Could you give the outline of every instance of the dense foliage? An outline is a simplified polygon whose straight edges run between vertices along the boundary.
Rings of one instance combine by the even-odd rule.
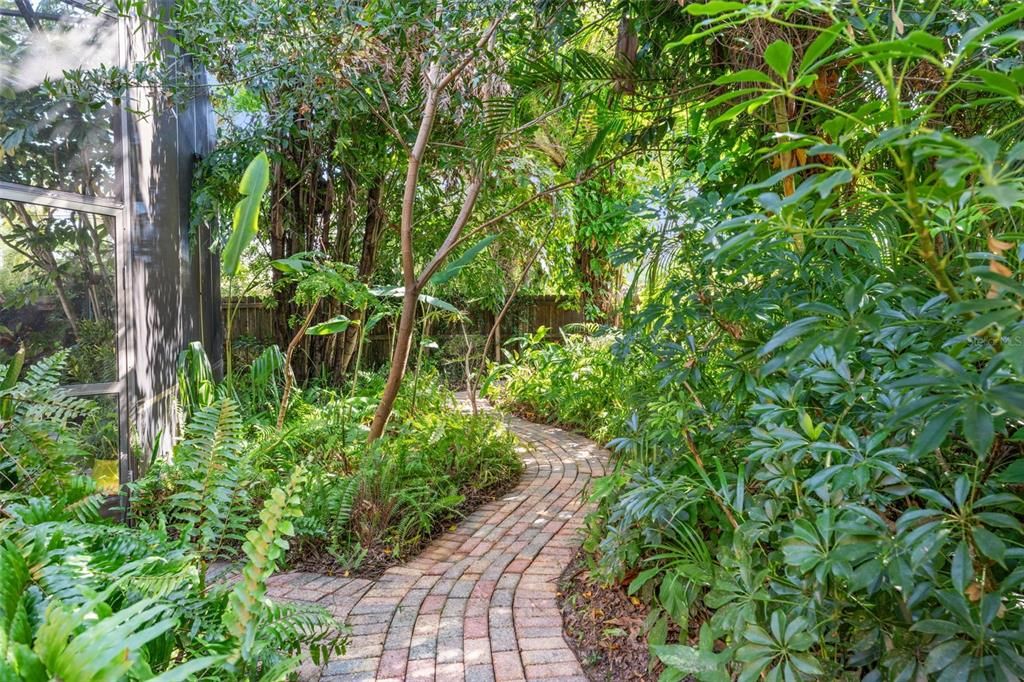
[[[502,489],[520,470],[512,440],[495,418],[460,411],[430,358],[442,327],[461,344],[450,378],[485,387],[499,405],[591,435],[615,449],[615,471],[595,483],[585,546],[594,573],[654,606],[645,631],[665,679],[1015,680],[1024,677],[1024,555],[1021,448],[1024,441],[1024,141],[1024,7],[1010,1],[947,2],[594,0],[437,3],[432,0],[182,1],[156,23],[219,81],[211,95],[222,123],[218,150],[198,165],[192,219],[209,223],[221,249],[227,308],[226,378],[218,383],[201,347],[185,349],[178,369],[183,431],[170,459],[157,459],[132,489],[134,527],[109,523],[87,471],[98,452],[115,450],[92,405],[60,391],[61,383],[115,378],[110,342],[112,249],[102,222],[2,205],[1,349],[9,378],[0,384],[0,626],[1,672],[32,678],[259,678],[287,675],[301,640],[323,654],[340,642],[325,615],[266,602],[265,579],[281,563],[371,571],[409,555],[476,500]],[[505,343],[506,364],[486,367],[510,301],[519,290],[567,295],[589,322],[561,329],[557,344],[543,330]],[[233,334],[238,296],[254,293],[274,309],[274,338],[251,342]],[[169,99],[192,96],[160,76],[181,55],[161,53],[121,78],[159,81]],[[231,586],[206,584],[210,565],[246,556],[243,579]],[[368,370],[362,354],[373,328],[386,342],[390,367]],[[17,340],[33,315],[45,325],[27,361]],[[484,342],[468,333],[466,310],[497,324]],[[32,157],[17,130],[5,136],[5,159]]]
[[[298,667],[304,646],[318,660],[343,649],[344,640],[334,619],[323,608],[273,603],[265,599],[266,579],[273,573],[293,531],[292,519],[302,516],[300,497],[307,474],[297,466],[280,486],[269,490],[257,520],[243,528],[241,573],[246,579],[236,584],[207,584],[207,559],[215,555],[233,521],[223,516],[236,498],[238,472],[230,466],[239,456],[238,407],[227,399],[198,412],[190,427],[191,438],[178,447],[176,457],[188,462],[206,458],[215,463],[166,505],[177,525],[127,527],[112,516],[108,496],[97,491],[95,480],[80,473],[90,465],[75,422],[94,410],[91,401],[68,397],[56,386],[67,358],[62,354],[34,365],[22,380],[3,390],[0,439],[4,465],[0,480],[0,672],[4,680],[235,679],[282,680]]]
[[[1019,5],[995,3],[972,14],[944,4],[868,11],[857,3],[775,3],[771,8],[730,2],[685,5],[694,20],[674,48],[694,50],[710,42],[746,40],[759,59],[716,77],[714,93],[693,103],[685,169],[674,173],[636,207],[650,218],[649,235],[619,252],[636,276],[624,329],[571,337],[562,345],[527,345],[493,376],[491,390],[506,404],[595,433],[618,452],[615,473],[595,484],[588,545],[599,573],[660,605],[647,625],[654,652],[667,667],[664,678],[730,679],[1018,679],[1024,675],[1020,463],[1024,405],[1020,228],[1024,192],[1021,97],[1024,86]],[[691,630],[679,645],[664,642],[668,618]]]
[[[343,647],[342,627],[323,608],[270,602],[265,596],[267,578],[283,564],[348,571],[368,560],[373,570],[408,556],[465,509],[515,481],[521,466],[511,436],[495,418],[461,411],[431,372],[420,378],[415,396],[403,394],[392,434],[367,450],[364,428],[383,378],[369,375],[351,394],[325,386],[297,390],[284,430],[275,428],[278,406],[266,396],[282,394],[283,366],[265,360],[281,352],[271,346],[233,388],[210,381],[208,360],[195,344],[181,358],[182,405],[188,413],[184,434],[169,460],[158,459],[132,488],[131,527],[120,524],[110,499],[87,473],[94,464],[80,425],[96,407],[91,400],[69,397],[58,385],[68,354],[38,362],[0,395],[0,451],[4,453],[0,495],[2,654],[0,672],[8,679],[284,679],[295,671],[305,651],[318,663]],[[241,580],[208,582],[238,560]]]
[[[272,346],[237,381],[233,388],[245,410],[233,408],[229,416],[236,444],[212,451],[204,442],[204,433],[221,428],[210,408],[227,401],[228,384],[213,385],[195,411],[172,463],[157,461],[137,489],[132,512],[152,525],[170,525],[190,534],[199,499],[210,499],[210,470],[223,470],[226,475],[214,484],[225,487],[207,538],[197,536],[196,543],[209,549],[210,559],[231,557],[244,533],[256,523],[257,504],[287,482],[292,471],[300,466],[307,472],[301,494],[303,517],[295,521],[295,539],[288,555],[290,562],[339,571],[355,569],[369,557],[373,568],[406,558],[468,506],[505,488],[517,479],[521,466],[513,439],[496,417],[461,410],[451,391],[439,383],[433,370],[425,369],[416,386],[410,383],[400,398],[396,420],[388,437],[367,449],[365,426],[384,378],[378,373],[361,375],[359,383],[343,388],[315,384],[295,391],[283,429],[276,426],[277,402],[265,400],[268,393],[280,396],[283,379],[282,365],[263,375],[267,357],[281,354]],[[201,349],[194,347],[182,355],[181,387],[196,394],[196,373],[190,376],[188,369],[206,364]]]

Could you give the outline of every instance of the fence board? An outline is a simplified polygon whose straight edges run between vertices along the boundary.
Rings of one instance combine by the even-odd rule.
[[[584,321],[583,313],[571,306],[579,304],[567,297],[551,296],[525,296],[516,300],[503,320],[500,332],[501,341],[532,333],[541,326],[548,327],[547,339],[556,341],[560,339],[560,330],[567,325]],[[248,338],[262,345],[274,343],[274,310],[266,306],[260,298],[252,297],[239,299],[224,299],[222,305],[222,319],[225,324],[229,307],[235,307],[233,334],[234,340]],[[365,361],[371,366],[383,364],[387,361],[393,332],[392,320],[380,322],[367,339],[364,354]],[[495,317],[491,312],[473,311],[466,326],[468,334],[479,336],[489,333]],[[433,328],[429,336],[442,344],[463,337],[460,326],[451,324]],[[310,339],[306,339],[300,352],[306,351]]]

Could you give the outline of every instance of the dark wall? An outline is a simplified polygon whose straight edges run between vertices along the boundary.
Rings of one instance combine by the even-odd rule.
[[[192,96],[173,105],[167,95],[154,89],[137,89],[132,105],[146,114],[130,117],[128,124],[129,185],[127,210],[129,214],[132,252],[129,260],[130,330],[129,347],[134,356],[134,377],[133,423],[138,431],[135,440],[145,457],[159,438],[159,450],[167,450],[175,431],[176,362],[179,352],[192,340],[201,340],[215,363],[222,345],[219,316],[219,293],[217,265],[209,250],[209,235],[202,225],[193,229],[189,220],[190,193],[196,160],[211,151],[214,143],[213,117],[203,72],[194,70],[190,59],[177,60],[176,79],[193,87],[185,89]],[[141,31],[134,34],[130,50],[140,55],[154,37],[151,31]],[[174,49],[164,40],[164,49]]]

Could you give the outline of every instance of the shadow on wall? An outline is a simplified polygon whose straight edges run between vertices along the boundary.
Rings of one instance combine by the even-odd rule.
[[[213,120],[204,77],[196,78],[190,59],[175,61],[176,77],[196,84],[192,100],[174,109],[156,90],[138,90],[134,101],[144,103],[147,115],[129,120],[129,157],[133,170],[130,191],[131,224],[133,252],[129,258],[132,332],[129,343],[134,355],[134,377],[130,379],[136,390],[132,418],[143,457],[139,469],[143,469],[151,452],[166,453],[173,441],[175,427],[176,367],[177,355],[190,341],[201,340],[210,353],[212,362],[218,363],[222,341],[219,317],[219,294],[217,264],[209,250],[209,232],[202,226],[193,235],[190,224],[190,195],[195,160],[212,149],[214,142]],[[154,36],[133,37],[133,49],[138,49]],[[165,42],[165,49],[175,49]]]

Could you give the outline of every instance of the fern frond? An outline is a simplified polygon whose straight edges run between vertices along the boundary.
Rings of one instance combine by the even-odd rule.
[[[236,403],[228,397],[198,410],[186,428],[186,439],[174,450],[174,491],[168,502],[168,517],[182,528],[182,540],[195,544],[201,556],[215,556],[226,539],[241,538],[248,515],[241,510],[246,497],[244,487],[248,466],[244,456],[244,443],[241,436],[242,420]]]
[[[4,654],[11,645],[17,643],[27,645],[31,643],[31,634],[28,624],[29,614],[26,597],[30,582],[28,565],[20,550],[9,542],[0,547],[0,654]]]
[[[188,420],[197,410],[209,406],[214,402],[216,395],[216,384],[211,366],[207,355],[201,343],[195,340],[179,353],[176,365],[176,370],[178,382],[179,405]]]
[[[279,386],[284,382],[284,372],[285,358],[278,345],[271,345],[263,350],[253,363],[250,369],[250,379],[254,408],[264,407],[259,404],[266,401],[273,402],[279,401],[280,396]]]
[[[331,655],[344,653],[346,638],[340,630],[338,621],[334,618],[322,606],[297,603],[270,603],[265,608],[260,618],[260,632],[275,649],[298,655],[307,646],[315,664],[319,664],[321,660],[326,661]]]
[[[116,680],[125,677],[142,656],[145,645],[174,626],[175,620],[167,617],[170,607],[151,600],[142,600],[124,609],[110,613],[108,609],[96,608],[107,598],[106,594],[72,610],[58,600],[51,601],[46,610],[44,621],[37,632],[34,653],[53,677],[70,682],[81,680]],[[86,621],[99,617],[96,621],[83,628]]]
[[[266,582],[276,569],[277,563],[289,545],[284,537],[294,535],[294,527],[289,519],[302,516],[299,494],[307,476],[302,467],[297,467],[293,472],[285,488],[274,488],[260,513],[261,525],[247,534],[243,549],[248,559],[242,570],[242,579],[235,586],[229,595],[227,608],[223,616],[223,623],[228,632],[238,643],[238,650],[233,656],[234,660],[249,660],[259,654],[256,644],[256,635],[266,592]]]

